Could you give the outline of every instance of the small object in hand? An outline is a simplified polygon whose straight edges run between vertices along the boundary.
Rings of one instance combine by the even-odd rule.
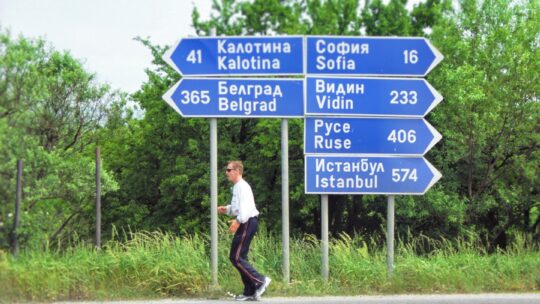
[[[239,227],[240,225],[240,223],[235,219],[229,221],[230,225],[229,230],[230,233],[235,233]]]

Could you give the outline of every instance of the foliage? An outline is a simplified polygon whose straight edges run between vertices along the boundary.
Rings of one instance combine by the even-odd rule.
[[[446,178],[441,185],[448,193],[454,192],[459,194],[466,206],[464,226],[473,227],[489,236],[488,245],[504,247],[515,231],[536,232],[532,228],[538,226],[538,217],[535,223],[530,222],[530,212],[539,205],[539,187],[540,106],[539,102],[540,82],[540,35],[539,8],[537,0],[524,2],[501,0],[473,1],[461,1],[459,10],[447,15],[433,31],[433,40],[446,58],[430,80],[446,99],[430,117],[444,137],[443,141],[432,155]]]
[[[328,282],[324,282],[320,274],[320,243],[314,235],[291,238],[291,284],[284,285],[281,275],[281,250],[279,238],[263,231],[252,241],[249,259],[256,267],[273,278],[273,283],[267,292],[268,296],[358,295],[362,294],[435,293],[535,292],[539,290],[540,264],[538,248],[530,245],[530,241],[519,237],[517,242],[510,244],[508,252],[486,255],[480,240],[475,237],[441,242],[422,235],[410,237],[407,244],[400,243],[396,252],[396,267],[391,279],[386,276],[386,253],[385,248],[371,246],[380,242],[376,239],[364,239],[343,234],[330,243],[330,276]],[[77,244],[67,250],[59,251],[52,248],[44,252],[26,252],[16,260],[0,252],[0,283],[3,287],[0,301],[59,301],[71,299],[107,300],[112,299],[179,297],[227,298],[226,292],[238,293],[242,287],[237,272],[227,259],[231,235],[226,232],[226,223],[222,222],[220,228],[218,288],[211,288],[208,246],[210,241],[207,235],[196,234],[180,237],[161,232],[115,233],[100,252],[84,244]],[[421,247],[420,243],[429,243],[434,250],[430,255],[418,256],[414,247]]]
[[[443,179],[423,196],[398,196],[396,200],[397,234],[425,235],[435,239],[457,239],[471,232],[482,234],[483,244],[491,251],[505,247],[522,232],[540,241],[540,153],[540,115],[539,98],[540,32],[538,0],[425,0],[408,9],[407,0],[380,1],[328,0],[245,1],[213,0],[211,18],[202,20],[196,8],[192,15],[193,27],[199,36],[209,36],[213,27],[218,35],[331,35],[426,36],[446,57],[427,79],[446,98],[427,118],[443,135],[443,140],[425,156],[443,173]],[[51,241],[62,242],[77,233],[85,242],[92,238],[93,167],[95,147],[101,147],[103,163],[103,229],[105,238],[112,237],[114,225],[135,231],[159,229],[184,235],[209,232],[209,122],[204,119],[182,118],[162,100],[162,95],[181,77],[161,59],[168,47],[155,45],[148,39],[136,38],[152,53],[153,59],[147,71],[148,78],[130,98],[96,82],[94,75],[84,70],[80,62],[67,52],[57,52],[40,39],[13,38],[6,32],[0,34],[0,200],[0,249],[9,247],[15,184],[15,159],[25,159],[23,218],[21,230],[25,246],[46,247]],[[273,234],[281,232],[281,200],[280,121],[275,119],[218,119],[219,168],[232,159],[243,159],[246,168],[245,177],[254,190],[263,225]],[[289,145],[290,221],[292,235],[320,235],[319,197],[304,192],[303,119],[289,119]],[[386,213],[385,196],[330,196],[330,233],[336,238],[343,232],[383,240]],[[230,200],[230,183],[220,174],[218,203],[225,204]],[[143,115],[136,117],[126,104],[129,98],[141,107]]]
[[[539,236],[538,197],[538,61],[538,20],[534,2],[488,1],[463,1],[454,7],[446,0],[431,0],[417,4],[409,11],[405,1],[370,1],[362,5],[357,1],[346,0],[276,1],[249,1],[215,0],[210,20],[202,21],[196,8],[193,13],[193,26],[199,35],[209,35],[212,27],[218,35],[294,34],[331,35],[431,35],[431,39],[447,58],[430,74],[429,80],[446,98],[428,118],[443,135],[443,141],[427,155],[435,166],[442,171],[444,178],[423,197],[397,197],[397,233],[409,231],[426,234],[432,237],[459,237],[471,229],[486,234],[486,245],[505,247],[501,239],[520,231]],[[118,138],[107,144],[108,163],[120,183],[120,190],[107,196],[106,201],[110,208],[107,223],[139,229],[157,228],[184,233],[191,231],[207,232],[209,228],[209,162],[208,123],[205,119],[182,119],[162,101],[161,97],[180,77],[160,59],[166,48],[141,39],[154,56],[153,67],[147,70],[148,80],[133,97],[146,113],[143,119],[129,121],[119,130],[105,131],[107,139]],[[218,146],[220,167],[230,159],[242,159],[246,166],[246,178],[253,188],[267,228],[276,233],[281,230],[280,139],[280,121],[271,119],[218,119]],[[290,217],[293,233],[320,234],[319,197],[303,193],[303,120],[289,119]],[[382,236],[385,222],[385,198],[381,196],[330,196],[330,231],[335,236],[342,232]],[[219,184],[219,202],[224,205],[230,197],[228,181],[220,175]]]
[[[108,106],[114,97],[107,86],[95,85],[94,76],[84,70],[81,63],[66,52],[58,52],[40,39],[34,40],[23,38],[13,39],[8,32],[0,32],[0,141],[0,175],[3,181],[0,185],[0,249],[9,246],[14,211],[16,163],[17,159],[24,160],[23,182],[23,201],[21,209],[21,225],[18,231],[21,247],[40,248],[52,242],[60,242],[68,234],[78,233],[89,237],[92,231],[94,192],[95,166],[90,149],[94,148],[88,144],[94,140],[92,134],[104,120]],[[105,170],[102,174],[103,193],[117,189],[117,183]]]

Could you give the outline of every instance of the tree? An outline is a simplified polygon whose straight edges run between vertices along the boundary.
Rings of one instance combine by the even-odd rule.
[[[514,231],[530,231],[529,215],[539,204],[538,188],[539,162],[538,158],[540,115],[539,95],[540,89],[539,9],[537,1],[488,0],[484,1],[466,0],[460,2],[460,7],[456,12],[447,16],[433,31],[433,40],[446,58],[432,78],[434,84],[446,99],[431,116],[444,137],[435,157],[448,181],[444,183],[447,192],[459,193],[467,202],[466,224],[489,236],[488,245],[504,247]]]
[[[82,64],[68,53],[56,51],[42,39],[12,38],[8,32],[0,32],[0,130],[0,177],[2,181],[0,187],[0,246],[6,246],[9,233],[13,203],[15,196],[15,164],[17,159],[23,159],[25,163],[23,177],[24,183],[20,233],[23,246],[37,248],[45,246],[49,243],[71,238],[75,231],[84,237],[91,235],[93,224],[94,178],[94,160],[88,144],[93,142],[93,134],[105,120],[111,102],[117,95],[109,92],[110,88],[95,83],[94,76],[83,69]],[[117,184],[105,170],[102,174],[104,193],[116,189]]]
[[[361,26],[361,18],[357,15],[359,7],[358,1],[354,0],[333,0],[327,1],[315,0],[307,1],[307,17],[304,22],[307,24],[308,30],[305,34],[318,35],[351,35],[358,34]]]
[[[199,35],[205,36],[215,27],[217,35],[295,34],[339,35],[427,35],[446,58],[429,76],[430,83],[446,98],[427,118],[443,135],[443,140],[426,156],[443,174],[444,178],[424,196],[398,196],[397,210],[398,234],[426,234],[432,237],[455,238],[471,231],[488,235],[490,244],[503,244],[502,240],[515,232],[540,231],[538,196],[538,28],[537,3],[508,1],[462,1],[455,12],[447,0],[430,0],[418,4],[410,11],[406,9],[406,1],[371,1],[361,7],[357,1],[342,0],[282,1],[238,1],[224,0],[213,2],[214,11],[209,20],[202,21],[196,9],[193,13],[193,25]],[[144,229],[160,228],[175,231],[207,231],[209,219],[209,156],[207,119],[183,119],[165,104],[161,97],[180,77],[160,59],[167,48],[153,45],[147,40],[141,40],[153,54],[153,67],[147,70],[148,80],[133,97],[145,111],[144,119],[130,119],[100,133],[106,145],[109,167],[119,182],[120,190],[107,196],[107,205],[111,207],[109,222]],[[279,119],[218,119],[219,165],[230,159],[243,159],[246,166],[246,178],[254,188],[258,206],[265,215],[265,224],[270,231],[279,233],[281,226]],[[290,210],[293,233],[319,233],[319,197],[304,194],[303,123],[302,119],[290,119],[289,124]],[[381,236],[385,215],[385,196],[330,196],[330,230],[336,234],[342,232]],[[219,178],[219,201],[226,202],[230,197],[227,180]],[[137,220],[122,219],[125,214]]]
[[[160,59],[165,48],[151,45],[147,40],[143,42],[154,55],[154,68],[147,71],[148,81],[134,97],[146,112],[143,121],[132,123],[135,140],[126,152],[130,161],[126,163],[119,160],[118,169],[123,196],[123,210],[130,206],[138,206],[138,214],[144,214],[141,218],[141,227],[159,227],[165,229],[188,231],[192,229],[205,231],[208,227],[208,123],[201,119],[185,119],[180,117],[161,100],[161,96],[179,79],[178,75]],[[237,1],[224,0],[213,2],[213,12],[209,20],[201,21],[197,9],[193,13],[193,24],[197,33],[202,36],[209,35],[211,28],[215,28],[217,35],[295,34],[333,34],[346,35],[359,34],[364,25],[358,1],[344,0],[318,1]],[[229,159],[243,159],[246,165],[246,177],[255,189],[258,205],[265,214],[266,224],[271,231],[281,231],[281,212],[279,120],[271,119],[219,119],[219,163],[223,164]],[[289,123],[289,144],[291,200],[291,218],[294,223],[292,231],[319,234],[319,223],[318,196],[305,195],[303,185],[303,120],[293,118]],[[359,206],[358,198],[335,196],[331,204],[332,228],[335,232],[348,231],[378,231],[382,218],[378,213],[384,213],[379,200],[368,197],[361,199],[366,206]],[[389,29],[382,29],[389,34],[394,30],[402,30],[404,22],[410,24],[405,28],[412,28],[412,18],[401,1],[395,1],[387,6],[380,5],[388,10],[386,23],[393,26]],[[220,200],[225,200],[229,195],[225,190],[228,186],[226,180],[220,179]],[[402,18],[390,18],[395,11],[402,12]],[[366,217],[373,219],[368,225],[362,226]],[[378,25],[370,27],[375,31]],[[374,208],[377,213],[371,215]]]

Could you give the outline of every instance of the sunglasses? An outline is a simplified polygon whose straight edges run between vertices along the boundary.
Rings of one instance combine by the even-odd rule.
[[[226,172],[229,172],[236,169],[233,168],[228,168],[227,167]]]

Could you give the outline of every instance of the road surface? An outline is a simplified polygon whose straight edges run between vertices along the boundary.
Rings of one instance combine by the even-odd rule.
[[[263,297],[258,303],[310,304],[403,304],[504,304],[540,304],[540,293],[529,293],[527,294],[467,294],[445,295],[406,295],[384,296],[349,296],[337,297],[333,296],[321,297],[291,297],[287,298],[281,297]],[[240,303],[224,297],[220,299],[177,299],[155,300],[120,301],[98,302],[55,302],[65,304],[71,303],[76,304],[95,304],[99,303],[122,304],[182,304],[223,303]]]

